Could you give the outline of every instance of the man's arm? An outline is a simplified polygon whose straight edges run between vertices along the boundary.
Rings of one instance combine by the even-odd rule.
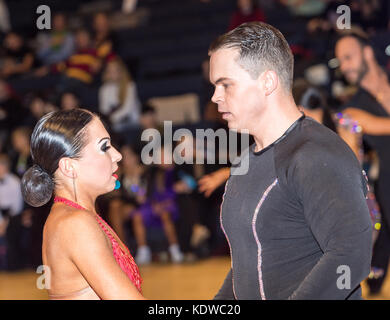
[[[214,298],[214,300],[235,300],[234,294],[233,292],[232,273],[232,269],[230,269],[221,288]]]
[[[372,228],[365,196],[367,190],[365,179],[356,160],[350,151],[340,153],[339,146],[329,146],[325,149],[316,148],[299,157],[294,168],[289,174],[299,200],[303,204],[304,215],[315,239],[323,252],[323,256],[317,263],[299,286],[288,299],[346,299],[369,274],[371,261],[371,246]]]
[[[384,117],[379,117],[365,111],[355,108],[351,107],[344,110],[343,112],[357,122],[362,128],[364,134],[373,135],[390,135],[390,118]]]

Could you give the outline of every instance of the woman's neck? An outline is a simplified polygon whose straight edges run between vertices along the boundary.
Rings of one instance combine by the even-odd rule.
[[[85,209],[94,213],[96,213],[95,205],[96,199],[98,197],[93,197],[86,195],[76,194],[72,191],[65,189],[67,188],[62,188],[60,189],[55,191],[55,196],[58,197],[64,198],[73,202],[77,204]]]

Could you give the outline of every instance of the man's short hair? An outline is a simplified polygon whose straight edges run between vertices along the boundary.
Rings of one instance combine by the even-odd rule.
[[[374,47],[373,46],[367,34],[359,29],[347,29],[340,32],[336,40],[336,43],[345,38],[352,38],[354,39],[360,44],[361,48],[365,48],[363,47],[368,46]]]
[[[259,22],[250,22],[242,24],[233,30],[218,37],[211,45],[209,49],[209,54],[224,48],[231,48],[239,50],[239,57],[237,61],[251,76],[255,80],[263,71],[272,70],[276,72],[283,87],[287,90],[291,92],[293,80],[294,59],[290,48],[285,38],[279,30],[265,23]]]

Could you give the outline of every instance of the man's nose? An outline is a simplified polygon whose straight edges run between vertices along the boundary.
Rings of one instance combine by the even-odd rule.
[[[215,87],[214,93],[211,99],[212,102],[217,103],[219,103],[217,102],[222,100],[222,99],[220,91],[216,88]]]
[[[340,64],[340,70],[343,74],[347,69],[347,63],[345,61],[341,61],[339,62]]]

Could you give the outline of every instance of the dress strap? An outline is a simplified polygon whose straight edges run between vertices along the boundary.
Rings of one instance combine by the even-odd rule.
[[[99,224],[105,232],[110,239],[111,242],[114,241],[116,242],[116,240],[109,231],[107,227],[109,227],[108,224],[106,224],[104,220],[97,214],[96,217]]]

